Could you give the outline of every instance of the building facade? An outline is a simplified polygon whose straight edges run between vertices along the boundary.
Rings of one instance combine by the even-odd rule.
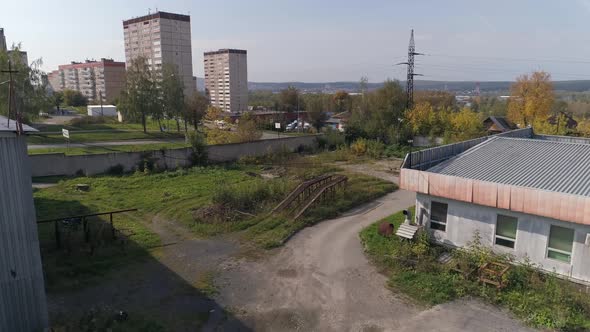
[[[44,331],[48,326],[48,316],[44,281],[31,180],[31,162],[27,153],[26,135],[17,135],[17,126],[14,120],[8,121],[7,117],[0,116],[0,175],[3,195],[0,195],[0,252],[0,331]],[[33,132],[37,130],[22,124],[22,129],[25,133]]]
[[[197,90],[193,77],[191,31],[190,24],[190,16],[157,11],[155,14],[148,15],[123,21],[125,46],[126,64],[129,68],[132,61],[139,57],[145,57],[152,70],[161,70],[163,64],[169,63],[176,66],[185,88],[185,96],[189,96]]]
[[[243,50],[229,49],[222,49],[217,51],[204,53],[205,90],[211,104],[228,112],[243,112],[248,110],[248,89],[247,66],[247,51]]]
[[[590,139],[540,135],[535,135],[530,127],[491,136],[411,153],[406,158],[400,173],[400,188],[417,192],[415,224],[424,227],[435,242],[454,247],[464,247],[477,238],[480,242],[498,253],[512,255],[518,262],[530,262],[548,272],[554,272],[570,280],[586,284],[590,283],[590,221],[590,171],[588,165],[590,153]]]
[[[7,49],[6,39],[4,33],[4,29],[2,28],[0,28],[0,51],[6,51]]]
[[[81,92],[89,100],[95,102],[99,102],[102,96],[103,102],[111,102],[119,95],[125,84],[125,63],[103,58],[99,61],[72,62],[70,65],[60,65],[59,69],[48,74],[48,80],[51,86],[54,91],[61,91],[67,89]]]

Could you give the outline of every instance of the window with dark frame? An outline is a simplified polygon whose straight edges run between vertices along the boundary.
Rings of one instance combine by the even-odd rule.
[[[567,263],[571,263],[571,258],[575,231],[573,229],[557,226],[555,225],[551,225],[550,230],[548,241],[547,253],[547,257],[553,259]]]
[[[498,214],[497,217],[495,236],[494,244],[510,248],[514,248],[515,246],[518,219],[514,217]]]
[[[430,221],[430,228],[435,230],[446,231],[447,218],[448,204],[444,203],[436,202],[431,202]]]

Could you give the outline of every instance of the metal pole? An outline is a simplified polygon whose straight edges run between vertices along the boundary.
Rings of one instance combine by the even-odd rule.
[[[103,90],[99,90],[100,103],[101,111],[101,117],[105,116],[104,115],[103,108],[103,106],[102,91]]]
[[[115,239],[116,238],[115,234],[115,230],[113,222],[113,215],[111,212],[110,216],[110,220],[112,236],[112,239]]]

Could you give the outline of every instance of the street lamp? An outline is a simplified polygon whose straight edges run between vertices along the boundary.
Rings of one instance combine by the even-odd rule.
[[[407,141],[410,147],[410,149],[408,161],[408,165],[411,170],[412,166],[412,153],[413,139],[408,139]]]

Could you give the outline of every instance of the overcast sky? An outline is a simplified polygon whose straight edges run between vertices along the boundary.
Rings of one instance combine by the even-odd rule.
[[[191,15],[193,69],[196,76],[203,77],[203,52],[220,48],[240,48],[248,50],[249,81],[303,81],[308,82],[355,81],[366,75],[372,83],[388,78],[405,79],[405,67],[393,65],[406,59],[410,29],[415,29],[417,51],[427,54],[417,58],[417,72],[424,74],[423,79],[442,80],[511,80],[519,74],[539,69],[549,71],[555,80],[576,79],[590,79],[590,0],[431,1],[363,0],[244,0],[240,1],[208,0],[133,1],[129,0],[73,1],[5,0],[0,7],[0,27],[5,28],[8,44],[21,42],[30,59],[43,58],[45,71],[56,69],[58,65],[90,58],[110,57],[124,62],[123,20],[159,10]]]

